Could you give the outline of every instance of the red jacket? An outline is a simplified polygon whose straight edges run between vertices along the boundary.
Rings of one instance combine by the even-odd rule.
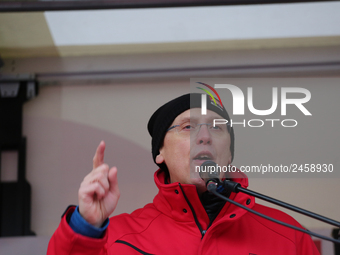
[[[103,238],[99,239],[89,238],[75,233],[68,225],[67,220],[75,208],[70,208],[65,215],[50,241],[47,254],[51,255],[82,254],[94,254],[98,255],[111,254],[128,255],[153,254],[174,254],[179,255],[204,254],[215,255],[219,254],[242,255],[315,255],[319,253],[310,237],[305,234],[277,224],[257,216],[227,202],[211,225],[209,227],[209,219],[200,201],[194,185],[174,183],[170,184],[164,184],[164,174],[158,170],[155,174],[155,181],[159,191],[152,203],[129,214],[122,214],[111,218],[109,226]],[[264,214],[293,225],[301,227],[293,218],[280,211],[254,203],[254,197],[241,193],[233,193],[230,197],[235,201]],[[248,186],[247,178],[233,180],[241,183],[244,188]]]

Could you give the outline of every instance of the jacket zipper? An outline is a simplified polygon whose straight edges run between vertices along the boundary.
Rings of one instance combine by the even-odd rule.
[[[189,201],[182,188],[181,184],[179,182],[179,186],[187,203],[189,206],[192,213],[194,217],[195,222],[200,232],[202,237],[201,238],[202,240],[206,232],[206,230],[203,230],[203,229],[197,218],[196,214],[193,208],[193,207]]]
[[[212,219],[207,227],[207,231],[209,229],[217,217],[221,211],[221,209],[224,207],[225,203],[220,210],[219,209],[218,213],[216,213],[214,217]]]

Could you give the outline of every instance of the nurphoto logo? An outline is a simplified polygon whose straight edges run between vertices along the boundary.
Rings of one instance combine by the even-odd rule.
[[[312,116],[311,112],[306,108],[304,104],[311,100],[311,92],[305,88],[293,87],[284,87],[280,88],[280,97],[278,95],[278,87],[273,87],[271,92],[272,98],[272,103],[269,109],[255,109],[253,102],[253,87],[247,87],[247,105],[250,112],[258,116],[267,116],[272,114],[277,110],[279,103],[280,98],[280,113],[282,117],[287,115],[287,105],[294,105],[306,116]],[[245,96],[242,90],[235,85],[229,84],[215,84],[214,87],[201,82],[196,82],[204,86],[207,88],[196,87],[199,89],[204,91],[201,98],[201,115],[207,115],[207,96],[219,107],[223,107],[222,101],[219,95],[215,89],[228,89],[231,93],[233,100],[233,107],[232,111],[233,115],[245,115]],[[236,122],[230,119],[230,126],[236,125],[240,125],[252,127],[262,127],[267,123],[274,127],[279,122],[284,127],[294,127],[298,125],[297,119],[273,119],[267,118],[265,119],[256,119],[244,120],[240,122]],[[228,120],[222,119],[214,119],[214,126],[220,124],[228,124]],[[290,98],[289,95],[295,93],[303,96],[300,98]],[[216,99],[213,95],[208,89],[209,89],[216,95]]]

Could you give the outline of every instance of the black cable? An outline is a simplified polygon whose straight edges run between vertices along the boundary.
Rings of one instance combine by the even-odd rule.
[[[304,215],[329,224],[338,227],[340,226],[340,222],[333,220],[323,216],[295,206],[289,204],[273,198],[264,195],[238,186],[236,189],[241,192],[261,199],[266,201],[280,206],[286,208]]]
[[[340,244],[340,240],[338,240],[331,238],[300,228],[281,221],[275,219],[258,212],[251,209],[226,197],[220,194],[216,191],[216,187],[215,189],[207,189],[215,195],[226,201],[254,214],[276,223],[293,229],[319,238],[322,239],[330,241],[334,243]]]

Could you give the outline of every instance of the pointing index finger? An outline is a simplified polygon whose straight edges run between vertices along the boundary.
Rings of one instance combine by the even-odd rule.
[[[103,164],[104,162],[104,156],[105,146],[106,146],[104,141],[101,141],[97,148],[96,152],[93,159],[93,169],[94,169]]]

